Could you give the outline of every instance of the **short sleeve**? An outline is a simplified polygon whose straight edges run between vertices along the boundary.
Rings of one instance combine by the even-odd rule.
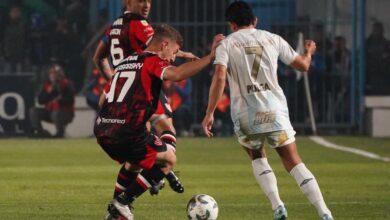
[[[298,53],[285,41],[282,37],[278,36],[279,40],[279,58],[284,64],[289,65],[295,60],[298,55]]]
[[[147,64],[149,74],[153,75],[154,76],[163,80],[164,72],[165,74],[166,69],[172,66],[170,62],[162,59],[156,56],[148,59],[148,62],[145,62],[146,66]]]
[[[229,58],[227,48],[227,43],[225,39],[221,44],[217,47],[216,52],[214,63],[214,65],[218,64],[223,65],[227,67],[228,66]]]
[[[136,20],[138,21],[133,21],[132,28],[133,33],[135,36],[142,44],[147,45],[152,37],[154,33],[154,31],[151,25],[145,20]]]

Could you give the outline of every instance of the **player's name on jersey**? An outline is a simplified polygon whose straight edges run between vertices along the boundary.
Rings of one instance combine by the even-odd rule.
[[[121,29],[119,29],[115,28],[116,29],[112,29],[110,32],[110,36],[120,36],[121,33]]]
[[[242,42],[234,41],[232,43],[233,47],[249,47],[258,46],[262,47],[268,45],[277,45],[271,40],[265,40],[261,41],[246,41]]]
[[[116,71],[127,70],[141,69],[143,67],[143,63],[131,63],[127,64],[122,64],[115,69]]]
[[[118,26],[123,25],[123,18],[120,18],[116,20],[113,24],[113,26]]]
[[[266,83],[260,83],[262,84],[257,84],[247,85],[247,92],[248,94],[257,92],[270,90],[269,85]]]

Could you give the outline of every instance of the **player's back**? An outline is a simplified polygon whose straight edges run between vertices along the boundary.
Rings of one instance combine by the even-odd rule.
[[[107,30],[104,40],[108,45],[110,49],[110,54],[113,66],[116,67],[122,60],[135,52],[141,52],[145,49],[147,41],[150,39],[153,34],[153,28],[149,24],[145,18],[139,15],[127,12],[115,20],[111,26]]]
[[[170,65],[169,63],[160,59],[157,55],[148,53],[132,55],[122,61],[117,67],[109,87],[107,87],[106,94],[106,99],[98,115],[95,125],[95,134],[98,139],[106,144],[113,143],[124,143],[130,140],[135,142],[145,138],[146,122],[155,111],[157,107],[157,103],[161,88],[162,82],[160,77],[164,68]]]
[[[225,39],[217,50],[216,59],[215,64],[225,64],[229,68],[228,75],[232,105],[232,112],[233,121],[247,118],[245,124],[261,124],[258,129],[253,130],[269,131],[278,130],[282,127],[278,121],[282,121],[281,123],[286,124],[289,119],[286,99],[282,90],[278,83],[277,70],[278,59],[281,59],[285,64],[290,64],[297,55],[293,49],[279,36],[266,31],[254,29],[242,29],[231,34]],[[256,122],[256,118],[261,115],[266,115],[268,116],[259,121],[275,121],[275,123],[262,123]]]

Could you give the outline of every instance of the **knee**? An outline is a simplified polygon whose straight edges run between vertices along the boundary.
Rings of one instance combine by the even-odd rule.
[[[261,158],[265,158],[266,156],[262,146],[261,145],[258,149],[248,150],[248,154],[251,160],[255,160]]]
[[[175,152],[172,150],[168,150],[167,157],[167,162],[169,166],[173,168],[176,164],[177,162],[177,158]]]
[[[141,169],[138,165],[134,165],[127,162],[124,164],[124,168],[128,171],[135,172],[140,172],[141,170]]]

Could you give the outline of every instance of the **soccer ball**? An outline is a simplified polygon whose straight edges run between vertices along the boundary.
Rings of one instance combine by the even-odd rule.
[[[204,194],[200,194],[193,196],[189,201],[187,205],[187,215],[189,220],[216,220],[218,216],[218,211],[219,211],[217,203],[215,199],[208,195]]]

